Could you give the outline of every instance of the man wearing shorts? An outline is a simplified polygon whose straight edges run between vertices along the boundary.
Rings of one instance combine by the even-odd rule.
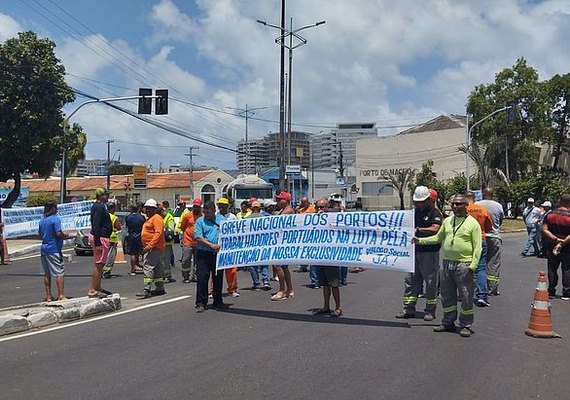
[[[294,297],[291,275],[288,266],[274,266],[279,282],[279,291],[271,297],[271,301],[279,301],[287,299],[289,297]],[[291,196],[288,192],[281,191],[276,197],[278,211],[276,215],[280,215],[295,214],[294,209],[290,206]]]
[[[62,300],[66,299],[64,292],[64,273],[65,273],[62,253],[63,239],[68,238],[68,234],[64,233],[61,226],[61,220],[57,213],[57,204],[54,202],[47,202],[44,207],[44,215],[39,224],[39,234],[42,238],[41,253],[41,258],[42,268],[44,275],[44,283],[46,295],[45,301],[49,302],[54,300],[51,291],[51,278],[53,275],[56,279],[56,285],[58,294],[57,299]]]
[[[317,266],[317,273],[318,281],[323,290],[324,302],[323,307],[315,312],[316,315],[321,315],[325,314],[334,317],[338,317],[343,314],[340,297],[340,268],[336,266]],[[318,213],[327,212],[338,212],[338,209],[327,209],[329,203],[326,199],[322,199],[317,202]],[[335,302],[335,310],[331,312],[330,301],[331,292]]]
[[[109,239],[112,232],[112,224],[110,216],[105,204],[108,200],[109,192],[103,188],[97,188],[95,192],[96,200],[91,209],[91,231],[88,237],[89,242],[93,250],[94,260],[94,266],[91,281],[91,285],[87,293],[89,297],[96,298],[103,298],[112,293],[107,291],[103,291],[101,287],[102,270],[107,260],[110,247],[110,243]]]

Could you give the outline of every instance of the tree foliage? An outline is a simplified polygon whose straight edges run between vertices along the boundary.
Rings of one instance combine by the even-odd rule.
[[[398,193],[400,201],[400,209],[403,210],[405,209],[405,205],[404,196],[409,184],[413,179],[415,174],[414,170],[410,168],[411,169],[402,169],[382,176],[382,178],[390,182],[390,183]]]
[[[24,32],[0,45],[0,157],[3,161],[0,165],[0,181],[15,180],[14,188],[5,201],[2,207],[10,207],[19,195],[21,183],[20,174],[24,172],[36,173],[42,176],[49,176],[55,165],[56,161],[60,160],[64,146],[67,150],[78,149],[82,153],[85,142],[80,133],[81,129],[76,125],[64,133],[62,127],[63,118],[62,107],[75,99],[73,91],[65,82],[65,69],[54,53],[55,43],[48,39],[40,39],[34,32]]]
[[[53,194],[49,193],[39,193],[37,194],[28,196],[26,203],[27,207],[33,207],[44,206],[46,203],[51,202],[57,202],[56,198]]]

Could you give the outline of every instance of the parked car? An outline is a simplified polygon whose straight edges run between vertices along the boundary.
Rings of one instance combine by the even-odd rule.
[[[75,253],[79,256],[84,255],[93,255],[92,249],[88,241],[88,236],[90,229],[86,229],[82,230],[78,230],[74,240],[74,249]]]

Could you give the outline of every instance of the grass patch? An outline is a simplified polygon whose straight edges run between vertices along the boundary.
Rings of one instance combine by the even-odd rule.
[[[504,219],[502,224],[501,227],[501,232],[506,233],[520,231],[526,231],[526,228],[524,223],[522,219],[518,218],[516,219]]]

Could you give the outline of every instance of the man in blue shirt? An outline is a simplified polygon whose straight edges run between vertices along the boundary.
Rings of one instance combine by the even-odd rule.
[[[223,276],[223,272],[216,273],[216,257],[220,247],[218,243],[220,224],[224,221],[224,217],[216,213],[216,205],[211,201],[204,203],[204,216],[199,218],[195,224],[196,254],[196,271],[197,277],[196,312],[203,313],[208,301],[208,282],[211,275],[214,284],[213,299],[213,304],[214,308],[219,309],[225,308],[222,298]]]
[[[62,301],[66,298],[64,294],[64,268],[62,250],[63,240],[69,236],[62,231],[61,220],[57,213],[57,204],[53,202],[47,202],[44,208],[44,215],[39,223],[39,234],[42,238],[41,253],[41,260],[44,277],[44,283],[46,294],[46,301],[48,302],[54,299],[51,293],[51,277],[55,275],[58,294],[57,299]]]

